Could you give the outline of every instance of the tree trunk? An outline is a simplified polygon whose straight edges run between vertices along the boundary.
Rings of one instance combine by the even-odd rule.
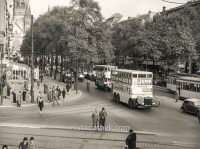
[[[36,64],[34,64],[36,68],[37,66],[37,57],[38,56],[34,57],[34,63]]]
[[[45,49],[44,49],[43,62],[43,72],[45,72],[46,62],[46,56]]]
[[[63,65],[64,67],[63,63],[63,59],[64,59],[62,55],[61,58],[61,65],[60,76],[60,80],[62,83],[63,78],[62,74],[63,76]]]
[[[54,59],[53,56],[53,52],[51,55],[51,64],[50,73],[50,77],[52,77],[53,67],[53,63]]]
[[[58,59],[57,50],[56,52],[55,65],[56,69],[55,67],[54,79],[58,78],[57,77],[58,67]]]

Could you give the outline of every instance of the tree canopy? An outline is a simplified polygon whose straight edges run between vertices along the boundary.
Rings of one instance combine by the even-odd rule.
[[[97,62],[101,60],[102,57],[105,60],[112,59],[114,55],[113,52],[113,47],[111,43],[111,39],[109,33],[105,31],[105,26],[102,20],[102,16],[100,10],[100,8],[97,3],[92,0],[89,0],[86,6],[81,3],[81,7],[76,8],[76,3],[71,7],[56,7],[52,10],[42,15],[35,21],[33,26],[34,36],[34,53],[44,53],[44,49],[48,53],[65,56],[72,57],[78,57],[83,60],[88,60],[92,59]],[[21,49],[22,55],[25,54],[30,53],[31,47],[31,35],[30,31],[26,33],[24,41]]]

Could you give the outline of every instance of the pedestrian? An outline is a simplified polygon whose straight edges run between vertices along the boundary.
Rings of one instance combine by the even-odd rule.
[[[174,102],[178,102],[178,101],[180,98],[180,87],[177,88],[176,97],[176,101]]]
[[[100,129],[102,126],[105,131],[106,120],[107,118],[107,112],[106,112],[104,107],[103,106],[102,111],[99,112],[99,125]]]
[[[40,85],[40,81],[38,79],[37,82],[37,86],[39,90]]]
[[[55,106],[55,101],[57,104],[58,105],[59,105],[58,100],[58,91],[56,89],[55,92],[53,94],[53,106]]]
[[[17,107],[20,107],[21,105],[21,97],[22,99],[21,91],[19,91],[17,95],[16,101],[17,105]]]
[[[11,92],[11,88],[8,84],[7,89],[7,96],[10,96]]]
[[[63,87],[62,93],[63,99],[63,103],[65,98],[66,92],[66,91]]]
[[[93,128],[96,127],[97,130],[98,126],[97,128],[98,124],[98,113],[96,108],[95,110],[92,114],[92,118]]]
[[[61,95],[61,91],[59,87],[57,87],[58,95],[58,100],[59,100]]]
[[[28,138],[26,137],[25,136],[22,142],[20,142],[19,147],[19,149],[28,149]]]
[[[38,104],[38,101],[41,96],[41,92],[38,92],[37,97],[36,98]]]
[[[40,97],[38,101],[38,105],[40,110],[40,114],[41,113],[44,106],[44,101],[42,97]]]
[[[8,146],[6,145],[2,145],[2,149],[8,149]]]
[[[89,93],[90,89],[90,83],[88,79],[87,81],[87,90]]]
[[[52,100],[52,89],[51,86],[48,92],[49,100],[50,103]]]
[[[16,94],[14,90],[12,92],[13,99],[13,103],[16,103]]]
[[[43,73],[40,73],[39,77],[42,84],[43,78]]]
[[[26,93],[27,95],[25,88],[24,88],[22,92],[22,97],[24,103],[26,100]]]
[[[35,142],[34,137],[31,137],[30,140],[28,147],[28,149],[37,149],[37,144]]]
[[[30,90],[27,90],[26,93],[26,97],[25,98],[27,103],[30,102],[31,98],[31,96],[30,92],[31,94]]]
[[[52,92],[55,92],[55,86],[52,87]]]
[[[128,148],[129,149],[136,149],[136,134],[131,128],[129,131],[129,134],[126,139],[126,144]]]
[[[4,86],[3,89],[3,98],[5,98],[6,100],[7,96],[7,86]]]
[[[198,110],[197,115],[199,121],[200,123],[200,110]]]
[[[66,86],[67,94],[68,96],[69,94],[70,84],[67,82]]]

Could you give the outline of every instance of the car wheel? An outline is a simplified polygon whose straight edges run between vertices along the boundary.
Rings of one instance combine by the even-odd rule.
[[[129,108],[133,109],[137,108],[136,107],[135,101],[134,101],[131,99],[130,98],[128,104]]]
[[[120,97],[118,93],[116,100],[118,102],[120,102]]]
[[[186,107],[183,107],[183,112],[186,113],[187,111]]]
[[[117,102],[116,101],[116,94],[114,94],[113,97],[113,101]]]

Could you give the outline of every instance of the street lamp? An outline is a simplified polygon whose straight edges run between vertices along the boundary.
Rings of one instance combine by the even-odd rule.
[[[33,61],[34,57],[34,54],[33,56],[34,51],[33,42],[33,15],[31,15],[31,37],[32,41],[31,46],[32,47],[31,52],[31,103],[34,103],[34,90],[33,92],[34,84],[34,61],[33,63],[34,59]]]
[[[0,53],[1,61],[1,80],[0,78],[1,84],[1,104],[3,104],[3,45],[0,44],[0,48],[1,54]]]

